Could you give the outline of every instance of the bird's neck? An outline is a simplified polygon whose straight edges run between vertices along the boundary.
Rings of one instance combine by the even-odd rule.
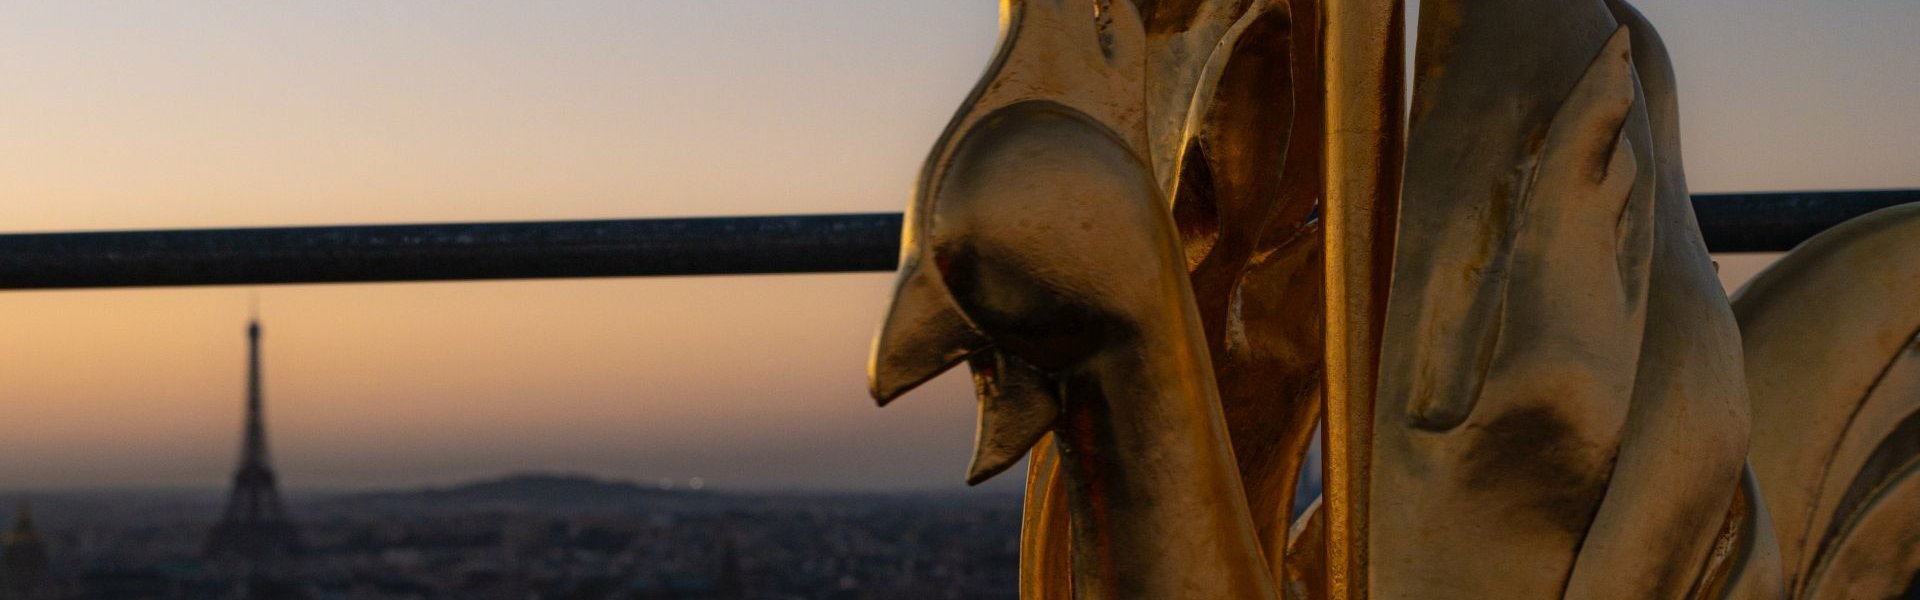
[[[1278,596],[1255,536],[1204,348],[1198,336],[1176,336],[1117,347],[1092,358],[1063,379],[1065,408],[1058,435],[1072,521],[1075,598],[1274,598]]]

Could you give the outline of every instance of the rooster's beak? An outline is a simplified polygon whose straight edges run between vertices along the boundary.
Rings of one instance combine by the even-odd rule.
[[[923,260],[920,253],[910,251],[904,261],[891,307],[875,340],[869,364],[869,382],[871,395],[882,406],[923,383],[948,370],[987,345],[987,340],[975,330],[958,308],[938,272]]]

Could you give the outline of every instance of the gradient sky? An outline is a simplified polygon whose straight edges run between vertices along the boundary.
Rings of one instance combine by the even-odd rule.
[[[26,231],[793,213],[900,210],[925,152],[981,69],[997,34],[996,3],[946,0],[622,2],[0,2],[0,231]],[[442,483],[526,469],[561,469],[643,479],[704,477],[711,485],[739,488],[959,488],[975,416],[964,378],[950,376],[882,411],[864,395],[864,358],[891,276],[845,275],[0,293],[0,489],[223,484],[238,448],[247,298],[257,291],[265,314],[268,413],[281,480],[294,488]],[[1920,187],[1920,4],[1909,0],[1643,0],[1679,62],[1688,168],[1695,192]],[[1723,258],[1729,278],[1744,278],[1763,260]]]

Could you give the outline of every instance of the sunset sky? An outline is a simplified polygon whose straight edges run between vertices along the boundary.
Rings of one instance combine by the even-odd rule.
[[[925,152],[983,67],[997,35],[997,3],[977,0],[484,2],[0,2],[0,232],[886,211],[901,210]],[[974,406],[964,377],[950,376],[882,411],[865,396],[864,358],[891,276],[849,275],[302,286],[0,293],[0,489],[224,485],[237,452],[244,373],[244,325],[251,293],[263,305],[270,433],[282,481],[294,489],[444,483],[538,468],[747,488],[959,488],[971,442]],[[1678,60],[1688,173],[1695,192],[1920,187],[1920,1],[1892,0],[1642,0]],[[1730,278],[1743,278],[1762,260],[1722,258]]]

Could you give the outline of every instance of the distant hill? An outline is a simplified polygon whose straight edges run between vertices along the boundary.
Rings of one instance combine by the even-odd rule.
[[[428,505],[436,509],[517,509],[534,510],[625,509],[652,507],[665,508],[712,495],[703,491],[667,491],[625,480],[603,479],[585,475],[561,473],[521,473],[500,478],[448,486],[340,495],[317,502],[315,508],[360,510],[377,509],[413,509]]]
[[[677,494],[622,480],[601,479],[586,475],[554,473],[523,473],[492,480],[486,480],[442,488],[429,488],[411,493],[430,500],[457,502],[525,501],[538,502],[574,502],[600,500],[622,500],[638,498],[655,498]]]

